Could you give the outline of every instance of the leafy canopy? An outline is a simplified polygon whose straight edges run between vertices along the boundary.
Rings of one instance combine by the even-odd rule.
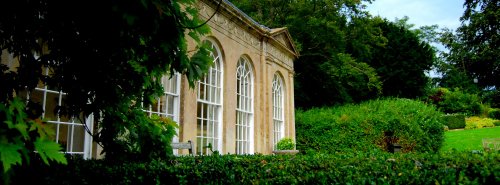
[[[373,17],[365,11],[363,3],[370,3],[372,0],[322,0],[312,1],[300,0],[296,1],[278,0],[234,0],[236,5],[258,21],[272,27],[281,26],[287,26],[293,36],[301,54],[294,64],[296,74],[295,87],[295,99],[297,107],[317,107],[354,102],[358,102],[383,96],[394,96],[411,98],[423,95],[423,89],[428,80],[424,73],[433,65],[435,52],[428,42],[435,33],[432,26],[422,29],[418,32],[411,30],[405,18],[395,24],[379,17]]]
[[[48,85],[52,90],[61,91],[67,94],[62,106],[50,111],[79,118],[81,120],[93,115],[94,124],[99,126],[94,135],[94,140],[102,144],[107,159],[121,160],[128,159],[140,160],[168,155],[169,143],[174,134],[172,125],[169,120],[149,119],[141,107],[150,105],[164,91],[159,80],[163,75],[172,75],[176,72],[186,74],[187,80],[191,86],[204,75],[211,64],[208,56],[209,48],[203,45],[201,39],[203,35],[209,32],[209,28],[199,19],[194,0],[165,1],[161,0],[112,0],[108,1],[86,0],[67,1],[19,0],[11,1],[9,5],[0,7],[0,50],[5,50],[19,60],[19,67],[13,71],[1,63],[0,100],[3,104],[14,101],[16,96],[31,92],[40,82]],[[56,156],[53,151],[57,148],[55,144],[42,139],[32,141],[44,161]],[[41,108],[40,102],[29,101],[27,110],[36,110]],[[191,37],[197,45],[195,49],[188,50],[186,36]],[[4,159],[9,165],[19,162],[19,157]],[[40,110],[28,116],[34,120],[42,115]],[[50,69],[48,74],[42,74],[42,68]],[[10,146],[9,151],[21,149]],[[13,132],[2,127],[2,132]],[[149,155],[137,156],[143,152]],[[140,142],[149,142],[148,146]],[[166,137],[152,138],[159,135]]]
[[[448,87],[459,87],[463,89],[467,88],[467,84],[475,86],[476,84],[481,89],[498,89],[500,86],[500,51],[500,2],[493,0],[466,0],[464,4],[465,11],[461,18],[462,25],[457,29],[455,33],[451,30],[445,30],[440,40],[450,52],[444,53],[443,57],[446,62],[440,69],[445,74],[442,83]],[[473,79],[477,79],[477,84],[473,83]]]

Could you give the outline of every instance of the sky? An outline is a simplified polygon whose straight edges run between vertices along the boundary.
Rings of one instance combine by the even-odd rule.
[[[378,15],[392,21],[394,21],[396,17],[401,18],[405,16],[409,16],[409,23],[415,24],[416,28],[426,25],[432,25],[436,24],[441,28],[449,28],[454,30],[461,25],[459,19],[464,11],[463,5],[466,0],[375,0],[371,4],[367,4],[367,10],[374,16]]]
[[[395,18],[402,18],[408,15],[410,24],[415,24],[415,28],[422,26],[438,25],[440,29],[445,28],[456,30],[461,24],[459,19],[462,15],[464,11],[463,5],[466,0],[375,0],[371,4],[367,4],[367,10],[374,16],[380,16],[394,22]],[[434,71],[436,70],[432,70],[427,73],[432,77],[438,77],[441,75]],[[446,49],[442,45],[435,43],[431,43],[439,50],[445,51]]]

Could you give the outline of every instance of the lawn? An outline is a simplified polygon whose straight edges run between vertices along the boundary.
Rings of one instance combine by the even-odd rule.
[[[469,150],[483,150],[482,145],[482,138],[500,138],[500,128],[498,125],[497,127],[466,130],[453,130],[445,132],[445,141],[443,146],[441,150],[444,151],[452,150],[454,148],[460,151]]]

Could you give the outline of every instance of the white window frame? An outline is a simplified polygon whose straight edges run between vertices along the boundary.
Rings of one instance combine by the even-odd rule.
[[[197,122],[196,151],[198,155],[204,155],[211,154],[210,148],[206,147],[210,142],[212,146],[211,151],[218,151],[222,154],[222,131],[223,125],[222,120],[223,104],[222,106],[223,98],[223,65],[222,56],[218,46],[211,40],[207,40],[211,45],[212,51],[209,56],[213,59],[213,63],[205,77],[197,82]]]
[[[254,101],[253,93],[254,85],[253,72],[250,65],[249,61],[245,57],[241,57],[238,62],[236,73],[237,73],[236,78],[237,87],[236,94],[237,101],[236,114],[236,154],[253,154],[254,150],[253,141],[254,143],[254,106],[253,99]]]
[[[55,142],[59,144],[59,137],[62,131],[60,130],[62,125],[68,125],[66,140],[67,140],[66,149],[63,153],[71,154],[82,155],[84,159],[90,159],[92,156],[92,136],[89,134],[93,134],[93,121],[92,116],[86,117],[83,123],[75,122],[77,119],[74,117],[70,118],[69,121],[61,121],[61,117],[57,114],[55,119],[45,118],[46,111],[54,111],[52,110],[46,110],[47,106],[47,97],[49,93],[58,96],[56,105],[61,106],[63,102],[63,97],[67,94],[63,92],[51,90],[46,84],[38,85],[33,91],[42,93],[42,107],[43,111],[42,115],[42,119],[48,119],[47,122],[51,124],[55,124],[56,129],[55,132]],[[83,151],[74,151],[73,145],[75,141],[74,138],[75,128],[82,127],[84,132],[83,144]],[[44,75],[48,77],[50,68],[48,67],[44,67]],[[27,92],[27,101],[30,101],[30,92]],[[87,126],[88,130],[85,128]]]
[[[155,108],[153,105],[149,105],[147,109],[143,110],[148,113],[149,117],[154,114],[163,117],[168,117],[177,122],[179,121],[180,99],[180,83],[181,75],[178,73],[173,74],[170,79],[170,75],[166,75],[161,78],[161,84],[163,87],[163,95],[156,99],[157,103]],[[169,102],[169,96],[173,102],[171,105]],[[167,111],[172,109],[172,112]],[[172,107],[169,106],[172,105]]]
[[[161,84],[163,88],[163,95],[157,98],[156,101],[157,102],[154,108],[152,104],[147,107],[143,109],[149,116],[156,115],[160,117],[167,117],[179,124],[180,106],[180,94],[181,74],[176,72],[172,76],[166,75],[161,78]],[[179,130],[180,129],[176,128],[176,134],[174,137],[172,142],[179,142]],[[174,148],[174,155],[178,155],[178,150]],[[170,100],[173,101],[170,105]],[[171,112],[168,111],[171,110]]]
[[[55,95],[57,98],[56,102],[54,102],[57,106],[61,106],[63,103],[63,98],[67,94],[61,91],[57,91],[50,89],[47,85],[40,82],[31,92],[26,92],[26,99],[27,103],[31,101],[30,96],[32,92],[41,93],[41,102],[42,110],[42,114],[41,118],[46,120],[48,124],[55,124],[55,137],[54,139],[56,143],[60,143],[59,137],[62,131],[60,126],[64,125],[68,126],[67,131],[66,141],[67,141],[65,153],[75,155],[82,155],[84,159],[88,159],[92,158],[92,138],[91,134],[93,134],[93,116],[91,115],[82,120],[85,123],[79,123],[77,118],[72,117],[67,121],[62,121],[60,115],[58,114],[55,115],[56,118],[46,118],[46,112],[55,110],[47,110],[47,101],[52,101],[47,99],[49,94]],[[12,70],[19,64],[15,62],[13,54],[4,50],[0,51],[0,55],[7,54],[7,60],[6,64],[9,69]],[[75,141],[74,135],[75,133],[75,128],[83,128],[84,136],[81,141]],[[83,151],[75,151],[74,146],[75,142],[82,142]],[[44,65],[43,75],[47,76],[51,75],[49,73],[50,68]],[[35,59],[39,59],[39,55],[35,53],[34,55]]]
[[[272,86],[273,104],[273,149],[276,150],[277,145],[276,145],[283,137],[284,139],[284,129],[285,131],[284,124],[285,120],[284,119],[284,88],[283,81],[280,75],[276,73],[273,78]]]

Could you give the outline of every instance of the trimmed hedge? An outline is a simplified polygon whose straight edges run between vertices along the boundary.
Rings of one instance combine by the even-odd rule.
[[[375,149],[388,149],[388,143],[397,143],[401,145],[403,152],[415,151],[419,152],[438,151],[442,144],[444,139],[444,131],[442,121],[442,113],[438,112],[434,106],[429,106],[422,102],[408,99],[387,99],[370,101],[357,105],[349,105],[331,108],[317,108],[306,111],[296,111],[296,146],[298,151],[305,152],[315,152],[330,153],[354,151],[369,151]]]
[[[450,114],[452,115],[447,115],[443,116],[443,123],[450,129],[462,129],[466,127],[465,115],[459,114]]]
[[[115,163],[99,160],[70,159],[67,166],[61,165],[44,166],[40,161],[33,161],[29,168],[15,168],[15,174],[11,179],[13,184],[156,184],[500,184],[500,153],[484,153],[456,152],[454,153],[426,154],[411,154],[365,153],[332,155],[328,154],[302,155],[277,155],[273,156],[253,155],[242,156],[234,155],[222,155],[172,158],[167,160],[158,160],[147,163],[135,163],[131,162]]]

